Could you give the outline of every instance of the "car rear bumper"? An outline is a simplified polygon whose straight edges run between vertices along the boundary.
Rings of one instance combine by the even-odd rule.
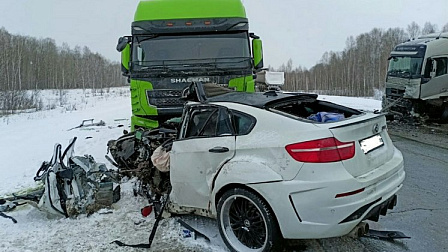
[[[394,157],[388,162],[365,175],[356,178],[337,168],[333,167],[330,169],[338,169],[338,172],[334,172],[328,176],[316,174],[316,168],[308,175],[301,177],[300,173],[295,180],[261,184],[249,185],[257,191],[266,199],[273,210],[277,219],[284,238],[289,239],[312,239],[342,236],[349,233],[358,223],[365,219],[377,220],[380,214],[385,214],[389,206],[395,205],[396,199],[396,194],[402,186],[405,175],[402,154],[395,149]],[[336,197],[337,194],[355,191],[364,187],[362,192],[343,197]],[[312,181],[313,175],[317,179]]]

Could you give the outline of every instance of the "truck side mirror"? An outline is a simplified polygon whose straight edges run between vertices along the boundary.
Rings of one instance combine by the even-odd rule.
[[[252,39],[252,51],[254,64],[254,68],[259,71],[262,67],[263,69],[263,54],[262,43],[261,39],[256,38],[258,39]]]
[[[127,44],[126,46],[121,53],[121,54],[122,72],[126,74],[129,72],[130,54],[130,44]]]
[[[118,52],[122,52],[129,43],[130,41],[129,42],[129,37],[120,37],[117,44],[116,49]]]
[[[121,52],[121,69],[124,75],[127,75],[129,71],[130,53],[130,38],[125,36],[126,37],[120,37],[118,41],[117,48],[116,46],[117,51]]]

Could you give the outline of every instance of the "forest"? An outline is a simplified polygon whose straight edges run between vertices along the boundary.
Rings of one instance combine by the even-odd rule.
[[[4,28],[0,28],[0,91],[52,89],[93,88],[93,89],[106,87],[121,86],[125,83],[121,76],[120,67],[117,62],[111,62],[99,54],[91,52],[88,47],[81,48],[78,46],[72,49],[65,43],[61,46],[57,46],[55,41],[49,38],[41,39],[19,35],[13,35],[7,32]]]
[[[59,90],[61,98],[64,94],[62,90],[78,88],[102,92],[103,88],[109,87],[122,86],[126,84],[126,80],[122,77],[119,63],[108,60],[99,54],[91,52],[88,47],[76,47],[72,49],[65,42],[59,47],[54,40],[49,38],[41,39],[26,36],[9,34],[4,28],[0,28],[0,115],[14,113],[21,110],[30,108],[41,109],[41,100],[37,97],[40,90],[47,89]]]
[[[86,46],[71,48],[65,43],[59,47],[54,40],[49,38],[39,39],[27,36],[10,34],[6,29],[0,27],[0,114],[9,114],[19,110],[38,107],[38,101],[34,99],[35,95],[39,90],[48,89],[60,90],[77,88],[99,90],[109,87],[122,86],[128,84],[121,74],[120,64],[106,59],[101,55],[93,52]],[[338,52],[329,51],[324,53],[319,63],[309,69],[299,66],[294,68],[292,58],[277,69],[268,67],[272,70],[285,71],[285,81],[284,90],[295,91],[315,92],[321,94],[353,96],[375,96],[379,98],[383,87],[387,69],[389,53],[397,44],[424,34],[448,31],[448,22],[439,30],[436,24],[426,22],[421,28],[415,21],[404,28],[390,28],[386,30],[378,28],[374,28],[369,32],[347,38],[345,50]]]
[[[386,30],[375,28],[369,32],[361,34],[355,37],[351,36],[347,38],[345,50],[338,52],[329,51],[324,53],[319,63],[308,69],[299,66],[294,68],[293,63],[291,59],[279,68],[270,70],[285,71],[285,83],[284,90],[295,91],[316,92],[320,94],[352,96],[361,96],[368,97],[380,95],[384,85],[388,64],[388,57],[393,48],[398,44],[425,34],[440,32],[448,32],[448,22],[439,30],[436,25],[426,21],[422,28],[415,22],[411,22],[406,29],[400,28],[390,28]]]

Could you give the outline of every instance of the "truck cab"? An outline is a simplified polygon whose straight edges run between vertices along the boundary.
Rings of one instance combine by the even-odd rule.
[[[255,88],[253,74],[263,67],[262,44],[260,38],[248,31],[249,26],[244,7],[240,0],[144,0],[139,3],[131,29],[133,35],[120,38],[116,49],[122,53],[122,72],[130,81],[132,111],[131,130],[139,127],[148,128],[156,128],[162,122],[173,117],[181,116],[184,101],[180,99],[182,90],[192,82],[214,83],[243,92],[254,92]]]

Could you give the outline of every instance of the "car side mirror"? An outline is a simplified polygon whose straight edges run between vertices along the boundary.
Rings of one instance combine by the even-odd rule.
[[[263,68],[263,54],[262,43],[261,39],[256,38],[258,39],[252,39],[252,49],[254,68],[257,70],[261,70],[259,69]]]

